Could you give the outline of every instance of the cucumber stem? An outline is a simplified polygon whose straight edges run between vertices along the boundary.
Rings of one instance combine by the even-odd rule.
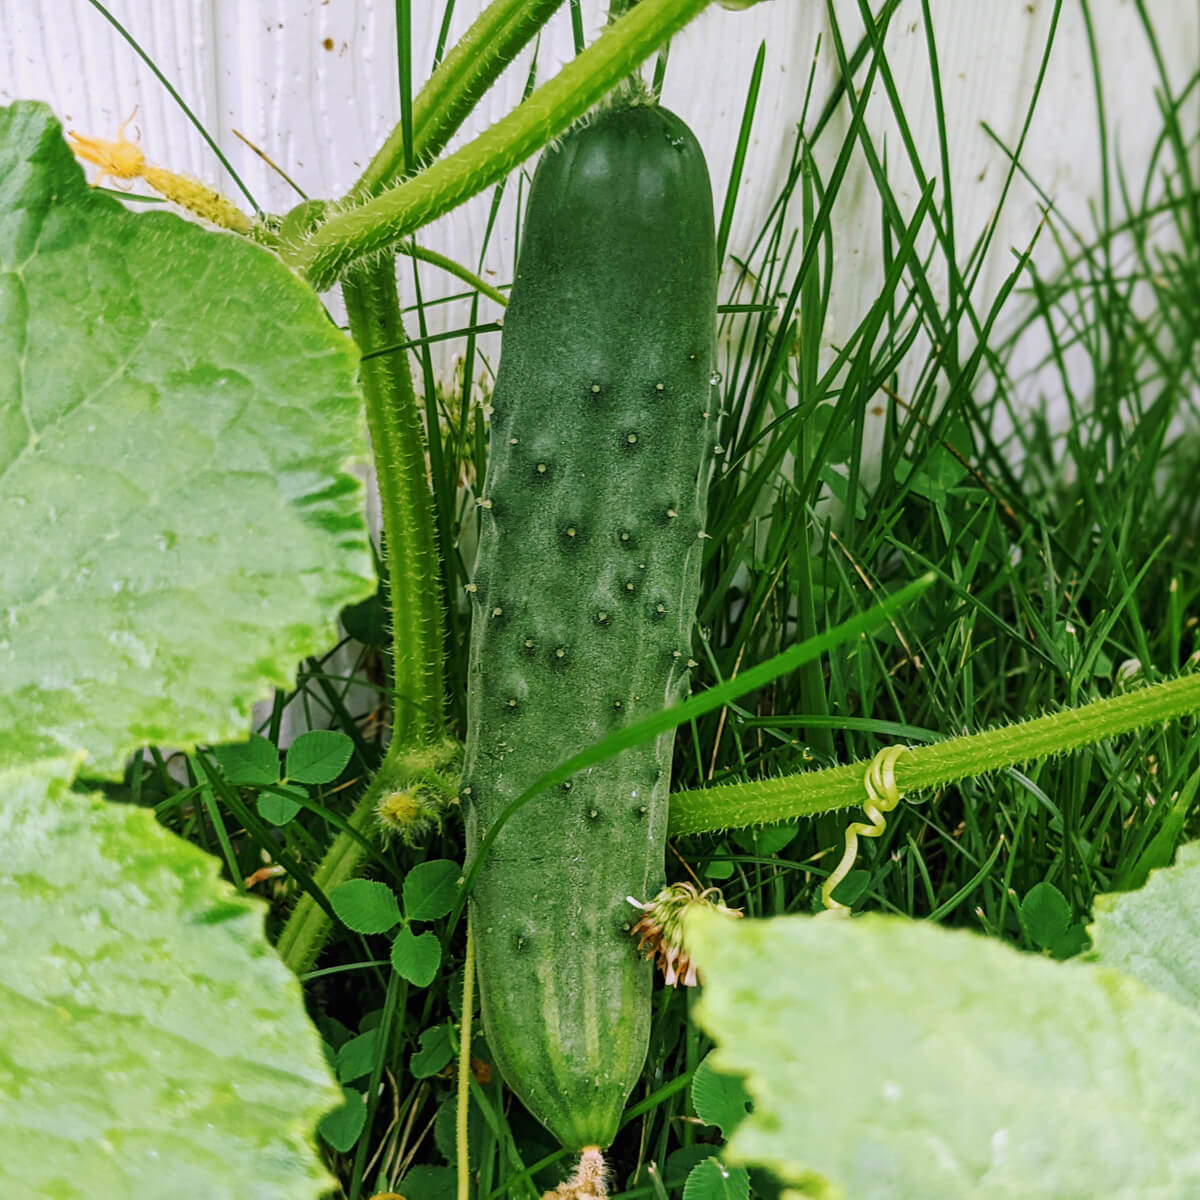
[[[956,781],[1061,753],[1200,711],[1200,673],[1195,673],[1026,721],[910,749],[895,768],[895,786],[904,793],[937,788]],[[779,778],[677,793],[671,799],[669,832],[673,836],[749,826],[820,814],[861,804],[870,760]]]
[[[423,432],[405,350],[371,354],[404,341],[392,256],[356,269],[342,285],[351,331],[363,355],[361,379],[381,501],[382,527],[390,589],[394,690],[391,741],[380,768],[348,820],[349,827],[365,839],[374,835],[378,802],[387,792],[409,785],[421,773],[440,769],[429,757],[445,759],[442,617],[439,592],[439,567]],[[281,957],[298,975],[311,968],[328,936],[331,920],[308,894],[301,895],[276,944]],[[340,831],[313,875],[324,895],[359,871],[366,851],[352,833]]]
[[[457,1079],[456,1141],[457,1188],[457,1200],[470,1200],[469,1149],[470,1054],[474,991],[474,946],[472,925],[468,913],[464,966],[459,1057]]]
[[[414,99],[412,109],[412,145],[414,162],[418,165],[433,161],[501,73],[560,5],[562,0],[493,0],[450,50]],[[402,127],[399,122],[351,190],[347,198],[359,200],[380,193],[404,175],[405,153]]]
[[[324,290],[360,262],[387,250],[411,233],[499,181],[587,111],[650,54],[707,6],[709,0],[644,0],[609,27],[592,44],[513,111],[460,150],[432,164],[416,177],[328,220],[307,241],[290,249],[290,265],[306,274],[316,291]]]
[[[556,1188],[544,1194],[541,1200],[607,1200],[607,1165],[600,1149],[595,1146],[588,1146],[581,1151],[580,1160],[574,1174]]]
[[[330,916],[306,893],[302,893],[276,941],[276,950],[286,965],[298,976],[311,970],[327,938],[331,923]],[[365,855],[361,845],[343,831],[338,834],[313,875],[313,882],[327,897],[333,889],[355,875]],[[363,837],[370,838],[372,821],[380,789],[378,785],[383,773],[382,768],[357,804],[347,822],[348,826]]]
[[[405,747],[436,739],[443,728],[442,617],[439,589],[439,566],[424,437],[406,352],[376,353],[405,340],[396,286],[394,261],[389,255],[384,262],[356,269],[344,282],[342,289],[351,331],[363,355],[361,378],[380,495],[383,536],[389,578],[395,691],[392,740]]]

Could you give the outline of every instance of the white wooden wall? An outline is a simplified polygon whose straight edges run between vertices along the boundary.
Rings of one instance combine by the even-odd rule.
[[[283,210],[296,200],[289,187],[233,135],[237,128],[277,162],[312,196],[344,191],[399,116],[392,0],[109,0],[108,8],[168,75],[267,210]],[[819,0],[770,0],[742,13],[712,6],[675,41],[664,99],[694,126],[709,156],[720,204],[754,55],[764,40],[767,54],[762,100],[730,248],[745,249],[782,177],[819,35],[816,97],[824,97],[836,70],[825,7]],[[137,105],[136,124],[149,158],[233,190],[206,146],[135,52],[86,0],[0,0],[0,102],[35,97],[49,102],[69,128],[108,137]],[[1008,145],[1016,145],[1053,7],[1051,0],[932,0],[948,123],[958,242],[968,248],[993,214],[1007,163],[980,128],[986,121]],[[1095,102],[1080,0],[1066,0],[1047,80],[1022,161],[1069,217],[1086,227],[1100,184]],[[1112,136],[1129,176],[1139,180],[1158,126],[1152,58],[1131,0],[1091,0]],[[836,344],[854,326],[880,280],[877,198],[859,158],[836,211],[835,242],[839,257],[827,338]],[[926,42],[918,0],[904,0],[888,34],[890,62],[929,176],[940,175]],[[1146,0],[1176,86],[1200,63],[1200,6],[1182,0]],[[1008,203],[975,299],[984,305],[1011,266],[1010,247],[1026,247],[1042,214],[1030,187],[1019,183]],[[480,198],[424,232],[426,243],[474,266],[479,258],[488,199]],[[910,206],[916,198],[886,98],[877,87],[868,121],[877,144],[886,143],[898,192]],[[483,128],[515,103],[530,67],[532,49],[520,56],[475,115],[463,137]],[[429,69],[444,0],[414,0],[414,81],[420,83]],[[512,192],[483,264],[488,276],[505,283],[511,276]],[[572,54],[566,3],[542,39],[538,66],[543,78]],[[845,37],[852,45],[859,30],[855,0],[835,0]],[[824,136],[817,155],[827,170],[841,141],[844,119]],[[456,0],[454,35],[478,14],[485,0]],[[429,296],[456,289],[450,281],[426,267],[421,284]],[[589,35],[599,30],[603,12],[599,0],[584,0]],[[437,351],[444,370],[457,347],[443,342]],[[463,313],[443,310],[440,323],[461,323]],[[1048,238],[1038,253],[1053,253]]]

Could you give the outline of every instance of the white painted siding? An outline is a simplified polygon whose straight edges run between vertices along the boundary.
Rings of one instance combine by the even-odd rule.
[[[220,144],[263,208],[280,211],[295,201],[290,188],[233,135],[237,128],[284,168],[311,195],[334,195],[351,183],[398,116],[392,0],[110,0],[109,9],[168,76]],[[664,100],[695,127],[709,156],[720,202],[734,149],[745,88],[759,42],[768,46],[764,87],[731,249],[745,249],[781,179],[819,37],[815,96],[825,96],[836,67],[824,5],[814,0],[771,0],[743,13],[711,7],[675,41]],[[235,194],[211,153],[142,60],[86,0],[0,0],[0,99],[43,98],[72,129],[110,137],[136,104],[138,129],[150,160],[195,174]],[[957,238],[963,256],[991,218],[1005,173],[1005,158],[981,129],[986,121],[1008,145],[1016,145],[1054,6],[1049,0],[932,0],[945,100]],[[1095,99],[1080,0],[1067,0],[1023,163],[1069,217],[1085,226],[1100,185]],[[1139,180],[1158,127],[1154,63],[1131,0],[1094,0],[1091,9],[1098,38],[1110,131],[1129,176]],[[838,204],[835,232],[839,261],[827,338],[836,343],[855,324],[881,279],[877,200],[859,155]],[[941,175],[926,41],[918,0],[904,0],[888,34],[889,61],[928,176]],[[1027,246],[1042,214],[1030,186],[1019,182],[1004,210],[991,259],[978,284],[976,302],[985,305],[1012,263],[1007,249]],[[1175,85],[1200,62],[1200,8],[1177,0],[1147,1]],[[425,242],[470,264],[478,262],[488,204],[482,197],[423,232]],[[917,194],[882,87],[875,87],[868,123],[877,146],[886,144],[897,193],[911,207]],[[515,61],[458,140],[484,127],[514,105],[528,72],[532,49]],[[414,77],[419,84],[432,63],[441,0],[416,0]],[[490,278],[511,278],[512,190],[483,264]],[[540,43],[539,69],[543,77],[571,54],[571,35],[565,3]],[[836,120],[818,146],[818,161],[828,170],[847,122]],[[837,0],[845,36],[851,45],[859,31],[854,0]],[[484,0],[457,0],[453,36],[481,10]],[[437,271],[424,268],[422,284],[432,296],[454,289]],[[589,36],[600,27],[601,5],[585,0]],[[438,322],[461,322],[461,314],[442,309]],[[445,343],[437,351],[444,367],[455,348]],[[1038,254],[1053,252],[1046,238]]]

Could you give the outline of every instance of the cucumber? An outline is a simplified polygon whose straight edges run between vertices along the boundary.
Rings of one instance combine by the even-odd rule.
[[[474,583],[463,792],[470,855],[507,805],[547,770],[618,729],[676,701],[686,692],[717,411],[714,384],[717,268],[711,187],[700,144],[680,118],[657,106],[627,103],[592,115],[544,153],[532,182],[493,399],[490,459],[481,505],[481,529]],[[662,885],[673,733],[586,770],[527,804],[502,828],[474,885],[472,917],[487,1043],[509,1087],[566,1148],[607,1147],[645,1062],[650,1018],[651,966],[640,958],[628,930],[637,916],[626,897],[648,898]]]

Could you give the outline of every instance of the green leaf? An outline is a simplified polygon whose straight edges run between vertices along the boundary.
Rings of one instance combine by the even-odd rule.
[[[871,872],[862,868],[855,868],[849,872],[833,892],[833,898],[838,902],[848,907],[852,906],[867,892],[871,879]]]
[[[316,1017],[315,1024],[325,1040],[335,1051],[353,1036],[352,1031],[340,1021],[327,1014]]]
[[[289,781],[310,784],[325,784],[336,780],[352,757],[354,745],[350,738],[340,732],[328,730],[314,730],[303,734],[291,744],[286,753],[286,773]]]
[[[1076,956],[1089,947],[1090,941],[1085,926],[1076,923],[1071,925],[1053,940],[1051,945],[1047,948],[1052,957],[1060,961]]]
[[[277,782],[279,778],[279,760],[277,748],[272,742],[260,736],[252,734],[248,741],[219,745],[212,748],[212,753],[228,781],[236,786],[257,787]]]
[[[727,1139],[746,1116],[750,1103],[750,1098],[739,1078],[721,1074],[712,1066],[712,1052],[700,1064],[693,1077],[691,1088],[692,1102],[698,1116],[707,1124],[717,1126]]]
[[[1051,883],[1041,882],[1032,887],[1022,901],[1020,909],[1021,920],[1031,940],[1041,949],[1050,949],[1067,931],[1071,924],[1071,908],[1061,891]]]
[[[969,932],[881,916],[844,920],[800,916],[736,921],[699,913],[688,922],[688,943],[705,981],[696,1016],[718,1043],[712,1064],[743,1077],[756,1106],[731,1138],[726,1154],[730,1163],[764,1165],[787,1183],[830,1197],[835,1185],[857,1200],[929,1195],[944,1200],[1025,1200],[1033,1196],[1103,1199],[1200,1195],[1200,1160],[1195,1149],[1200,1110],[1200,1017],[1118,971],[1079,962],[1057,963]]]
[[[428,931],[417,936],[405,926],[398,933],[391,947],[391,962],[397,973],[417,987],[427,987],[435,977],[441,961],[441,949],[437,937]]]
[[[897,461],[894,476],[898,484],[906,484],[911,491],[927,499],[935,505],[944,505],[947,500],[948,489],[958,483],[966,473],[958,460],[939,446],[930,456],[923,469],[914,470],[913,465],[903,458]]]
[[[90,752],[89,773],[117,775],[127,755],[149,742],[182,747],[243,737],[255,701],[293,682],[296,662],[335,643],[338,611],[375,590],[361,484],[351,468],[367,454],[355,348],[332,324],[315,294],[271,253],[243,238],[211,231],[166,212],[130,213],[116,200],[88,186],[47,106],[20,102],[0,110],[0,494],[0,589],[6,612],[0,643],[0,760],[14,764],[81,748]]]
[[[402,919],[395,894],[389,886],[381,882],[361,879],[351,879],[337,886],[329,895],[330,902],[339,919],[350,929],[361,934],[376,934],[389,932]]]
[[[319,1122],[318,1130],[322,1138],[335,1150],[344,1154],[354,1147],[364,1127],[366,1119],[366,1107],[362,1094],[355,1090],[347,1087],[343,1089],[343,1105],[328,1114]]]
[[[376,593],[360,603],[348,607],[341,613],[341,623],[349,636],[365,645],[381,647],[390,646],[390,617],[382,595]]]
[[[451,911],[457,898],[462,871],[459,865],[449,860],[432,860],[419,864],[408,873],[403,884],[404,911],[409,920],[431,921],[444,916]]]
[[[80,755],[0,770],[0,1046],[0,1196],[142,1197],[161,1194],[167,1181],[189,1196],[242,1197],[251,1178],[257,1193],[292,1200],[316,1200],[331,1184],[311,1143],[316,1120],[339,1100],[317,1036],[305,1014],[299,985],[262,936],[265,906],[220,881],[218,861],[158,826],[150,810],[71,792],[70,783]]]
[[[799,834],[799,826],[795,821],[770,825],[755,829],[731,830],[731,837],[747,853],[768,857],[776,854],[793,841]]]
[[[711,1156],[719,1154],[719,1146],[709,1143],[697,1143],[690,1146],[682,1147],[672,1152],[668,1157],[662,1175],[662,1182],[669,1189],[681,1187],[696,1164]]]
[[[718,881],[730,878],[734,873],[734,864],[725,858],[717,858],[710,861],[704,869],[704,873],[709,879]],[[716,854],[729,854],[729,848],[723,845],[717,848]]]
[[[336,1065],[337,1077],[344,1085],[369,1074],[374,1065],[378,1040],[378,1029],[372,1029],[345,1042],[337,1052]]]
[[[1136,892],[1098,896],[1095,903],[1095,918],[1089,929],[1094,945],[1087,959],[1121,970],[1191,1009],[1200,1013],[1200,933],[1197,926],[1197,915],[1200,911],[1200,842],[1191,842],[1179,848],[1174,866],[1151,871],[1144,887]]]
[[[456,1162],[457,1144],[457,1097],[452,1094],[447,1097],[439,1107],[434,1124],[434,1140],[439,1151],[449,1163]],[[477,1170],[480,1162],[480,1149],[487,1126],[477,1101],[472,1097],[469,1102],[467,1139],[469,1167],[472,1171]]]
[[[457,1176],[454,1168],[446,1166],[420,1165],[410,1169],[397,1186],[401,1189],[400,1194],[407,1200],[455,1200],[457,1185]]]
[[[410,1061],[410,1069],[414,1078],[420,1079],[436,1075],[450,1062],[454,1055],[449,1028],[445,1023],[425,1030],[421,1034],[419,1047],[412,1055]]]
[[[258,812],[264,819],[277,826],[282,826],[291,821],[300,810],[301,804],[293,796],[305,797],[305,793],[299,789],[292,788],[274,792],[263,792],[257,798],[256,804]]]
[[[727,1167],[718,1157],[709,1157],[694,1166],[688,1176],[683,1189],[683,1200],[749,1200],[749,1175],[744,1167]]]

